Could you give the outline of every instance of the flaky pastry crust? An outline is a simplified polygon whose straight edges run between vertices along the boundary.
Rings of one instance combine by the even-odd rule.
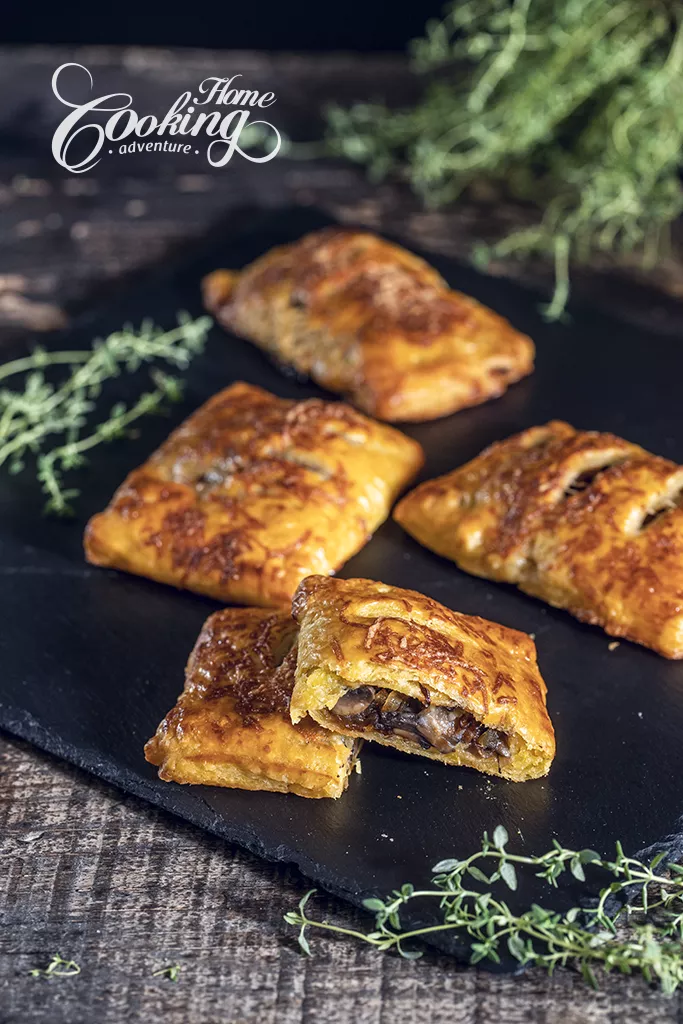
[[[225,327],[251,340],[271,354],[274,359],[312,377],[319,384],[342,395],[371,415],[389,421],[430,420],[496,397],[533,369],[534,347],[530,339],[516,331],[506,320],[464,294],[449,289],[440,275],[421,258],[370,233],[340,228],[330,228],[307,235],[295,243],[274,248],[241,271],[217,270],[203,281],[204,303]]]
[[[610,635],[634,640],[669,658],[683,658],[683,468],[609,433],[579,431],[564,422],[554,421],[494,444],[468,464],[440,478],[422,484],[404,498],[395,509],[394,518],[421,543],[476,575],[517,584],[522,590],[570,612],[583,621],[602,626]]]
[[[299,580],[312,573],[332,573],[361,548],[389,513],[392,503],[423,462],[421,446],[394,429],[374,422],[343,403],[283,400],[258,387],[239,382],[216,394],[179,427],[144,465],[130,473],[106,510],[90,519],[85,536],[85,553],[91,563],[114,567],[233,603],[288,607]]]
[[[205,623],[187,665],[184,691],[145,747],[146,760],[159,767],[159,776],[167,781],[289,793],[311,798],[339,797],[345,789],[358,750],[351,739],[337,735],[307,719],[294,726],[288,713],[296,660],[296,625],[289,614],[258,609],[227,609],[213,614]]]
[[[296,680],[290,707],[293,722],[307,714],[329,729],[372,740],[455,765],[465,765],[519,782],[547,774],[555,752],[554,732],[546,708],[546,687],[537,666],[535,646],[530,636],[483,619],[454,612],[419,593],[368,580],[313,577],[302,582],[293,602],[293,613],[300,627]],[[509,756],[482,755],[459,743],[450,753],[428,748],[407,736],[365,727],[346,726],[333,711],[341,697],[362,687],[404,695],[421,708],[456,708],[474,717],[480,725],[509,739]]]

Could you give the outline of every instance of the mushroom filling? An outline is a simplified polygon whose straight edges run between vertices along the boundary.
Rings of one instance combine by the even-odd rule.
[[[471,754],[482,757],[510,756],[509,737],[504,733],[488,728],[476,720],[474,716],[460,708],[433,705],[427,706],[417,700],[388,689],[363,686],[346,692],[331,709],[331,713],[349,728],[363,730],[370,728],[384,734],[392,734],[417,743],[424,749],[434,748],[442,753],[451,753],[459,746],[465,747]]]

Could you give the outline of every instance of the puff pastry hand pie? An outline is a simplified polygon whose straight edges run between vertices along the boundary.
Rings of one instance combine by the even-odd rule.
[[[85,551],[90,563],[114,567],[205,594],[227,602],[266,606],[289,605],[299,580],[312,573],[331,573],[361,548],[389,513],[393,501],[423,462],[421,446],[394,429],[371,421],[343,403],[282,400],[260,388],[239,382],[212,397],[168,438],[143,466],[130,473],[106,510],[92,518],[86,530]]]
[[[339,797],[345,789],[358,749],[353,740],[333,733],[308,720],[293,726],[288,711],[296,660],[296,624],[288,614],[258,609],[229,609],[212,614],[205,624],[187,664],[185,690],[144,749],[147,760],[160,768],[159,776],[166,781],[292,793],[306,797]]]
[[[548,773],[555,751],[554,733],[545,705],[546,687],[537,667],[535,645],[527,635],[480,618],[456,613],[418,593],[359,578],[348,580],[313,577],[301,582],[292,607],[300,628],[296,681],[290,707],[293,722],[308,714],[327,729],[355,737],[363,737],[413,753],[518,781],[540,777]]]
[[[513,329],[507,321],[469,297],[450,289],[438,273],[419,257],[372,234],[340,228],[330,228],[308,235],[292,244],[274,248],[240,272],[217,270],[203,281],[205,305],[225,327],[255,342],[278,361],[312,377],[318,384],[343,395],[367,413],[387,421],[430,420],[501,395],[510,384],[533,371],[534,347],[530,339]]]
[[[550,422],[493,445],[470,463],[440,478],[423,484],[407,495],[395,510],[395,519],[420,542],[475,575],[517,584],[524,591],[567,610],[586,622],[601,625],[609,634],[634,640],[670,658],[683,658],[683,468],[610,434],[579,431],[562,422]]]

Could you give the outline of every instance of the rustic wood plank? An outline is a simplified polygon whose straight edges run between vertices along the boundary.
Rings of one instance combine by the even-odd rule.
[[[415,964],[375,952],[350,940],[313,936],[313,957],[300,954],[281,915],[293,907],[309,886],[293,867],[266,863],[171,817],[5,735],[0,738],[0,1024],[119,1024],[162,1019],[169,1024],[311,1024],[322,1020],[335,1024],[354,1020],[369,1024],[465,1024],[500,1020],[510,1024],[613,1024],[673,1024],[681,1019],[683,996],[667,999],[638,979],[608,977],[599,993],[591,992],[576,973],[562,970],[551,980],[535,969],[518,978],[458,967],[450,958],[429,954]],[[79,977],[46,981],[29,978],[29,969],[46,966],[54,952],[76,960],[83,970]],[[319,911],[350,927],[361,923],[361,914],[340,900],[321,897]],[[178,983],[151,977],[153,970],[177,962],[182,968]]]

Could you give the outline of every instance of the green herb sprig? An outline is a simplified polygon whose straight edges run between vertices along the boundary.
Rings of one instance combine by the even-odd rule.
[[[349,109],[330,107],[326,143],[331,152],[365,165],[374,180],[392,173],[405,179],[431,208],[453,203],[472,183],[488,182],[493,189],[533,205],[539,212],[535,224],[477,248],[478,259],[549,254],[555,265],[555,292],[546,313],[551,319],[561,316],[568,298],[570,260],[584,261],[596,253],[636,251],[646,268],[668,251],[669,225],[683,210],[683,189],[679,172],[683,142],[683,9],[670,0],[460,0],[446,8],[444,19],[427,23],[425,37],[412,43],[413,69],[427,78],[424,95],[412,109],[392,110],[378,103],[359,103]]]
[[[170,981],[175,983],[179,981],[180,973],[182,969],[179,964],[174,964],[160,968],[152,972],[152,977],[160,977],[168,979]]]
[[[145,320],[138,331],[128,325],[103,340],[96,340],[90,349],[52,352],[37,347],[30,355],[0,366],[0,381],[16,375],[24,375],[22,390],[0,389],[0,467],[6,465],[10,473],[22,472],[28,459],[35,459],[36,474],[48,499],[45,508],[47,512],[63,516],[72,512],[71,502],[80,492],[74,488],[64,488],[63,473],[85,465],[85,453],[99,444],[125,435],[131,424],[144,415],[159,412],[166,401],[178,400],[182,393],[181,382],[154,367],[150,373],[155,389],[143,393],[129,406],[122,402],[115,403],[104,420],[93,425],[92,417],[104,385],[124,372],[132,374],[144,364],[159,360],[181,370],[186,369],[194,355],[202,351],[212,320],[206,316],[192,321],[188,314],[180,313],[177,328],[166,331]],[[56,366],[67,366],[69,373],[60,383],[52,383],[45,372]]]
[[[75,961],[64,959],[60,954],[54,954],[46,969],[35,968],[29,971],[29,976],[36,978],[69,977],[75,976],[81,973],[81,968]]]
[[[310,955],[307,931],[314,928],[351,936],[384,951],[393,949],[409,960],[423,955],[410,943],[438,933],[453,932],[463,937],[469,946],[472,965],[487,959],[499,964],[502,953],[508,953],[522,965],[536,965],[551,973],[559,966],[577,966],[590,986],[598,987],[596,968],[628,974],[640,972],[648,982],[658,982],[665,993],[672,994],[683,981],[683,867],[672,863],[662,870],[665,853],[659,853],[649,864],[627,856],[618,842],[614,859],[602,859],[595,851],[565,849],[556,841],[552,849],[539,857],[514,854],[507,851],[508,833],[500,824],[490,838],[484,833],[481,849],[463,860],[447,859],[435,865],[431,889],[417,889],[408,883],[385,899],[371,898],[363,903],[375,916],[375,928],[365,932],[310,918],[307,905],[315,890],[306,893],[297,910],[284,915],[288,924],[299,927],[299,945]],[[518,868],[528,868],[554,888],[567,870],[579,881],[585,881],[584,866],[604,871],[611,880],[600,892],[598,899],[587,909],[575,907],[562,914],[534,905],[518,914],[490,888],[500,882],[515,891]],[[413,900],[437,900],[442,919],[436,924],[404,930],[400,918],[401,910]]]

